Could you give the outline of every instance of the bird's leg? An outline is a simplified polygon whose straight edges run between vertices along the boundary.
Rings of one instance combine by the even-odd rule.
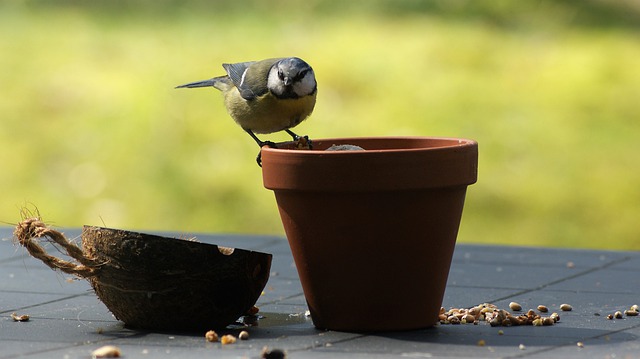
[[[292,136],[294,142],[296,142],[296,148],[299,149],[311,149],[313,148],[312,143],[308,136],[300,136],[288,129],[285,129],[285,133],[286,132],[291,136]]]
[[[291,137],[292,135],[293,141],[296,141],[301,137],[292,131],[288,129],[285,129],[285,133],[286,131]]]
[[[277,146],[274,142],[270,141],[263,141],[258,138],[251,130],[245,129],[245,133],[246,131],[254,140],[259,146],[260,147],[267,146],[271,148],[277,148]]]
[[[277,148],[277,146],[274,142],[270,141],[263,141],[258,138],[251,130],[247,129],[245,129],[245,133],[246,131],[262,149],[263,146],[267,146],[271,148]],[[259,152],[256,158],[256,161],[259,166],[262,167],[261,154],[261,152]]]

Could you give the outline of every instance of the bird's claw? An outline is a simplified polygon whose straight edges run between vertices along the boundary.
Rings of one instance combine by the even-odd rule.
[[[284,130],[292,137],[294,144],[295,149],[303,149],[310,150],[313,148],[312,143],[308,136],[300,136],[288,129]]]
[[[261,148],[265,146],[267,146],[270,148],[278,148],[276,144],[277,143],[275,143],[271,141],[261,141],[259,144]],[[261,151],[257,154],[256,161],[259,167],[262,167]]]
[[[308,138],[310,137],[306,136],[299,136],[298,135],[296,139],[294,139],[295,147],[296,149],[305,150],[309,150],[313,149],[313,147],[312,140]]]
[[[292,132],[288,130],[286,131],[293,137],[294,143],[294,149],[299,150],[310,150],[313,148],[312,141],[308,136],[299,136]],[[252,132],[247,130],[247,132],[251,135],[261,148],[267,146],[270,148],[278,148],[277,144],[271,141],[262,141],[257,138]],[[256,158],[258,166],[262,167],[261,151],[259,152]]]
[[[260,147],[268,146],[270,148],[278,148],[276,143],[275,143],[271,141],[263,141],[260,143]]]

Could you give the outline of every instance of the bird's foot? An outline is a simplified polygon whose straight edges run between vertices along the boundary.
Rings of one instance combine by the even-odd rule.
[[[261,141],[257,144],[259,144],[260,148],[267,146],[270,148],[278,148],[276,144],[277,143],[275,143],[271,141]],[[257,154],[256,161],[259,167],[262,167],[261,151]]]
[[[312,141],[309,137],[305,135],[306,136],[296,136],[298,137],[294,140],[295,148],[296,149],[305,150],[309,150],[313,149],[313,145]]]
[[[294,144],[295,144],[295,149],[303,149],[310,150],[313,148],[312,143],[308,136],[300,136],[288,129],[285,130],[290,136],[292,136]]]

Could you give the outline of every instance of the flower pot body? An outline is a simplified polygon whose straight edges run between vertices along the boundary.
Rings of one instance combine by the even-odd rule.
[[[281,218],[294,258],[314,325],[323,329],[363,332],[418,329],[435,325],[442,302],[464,203],[466,188],[477,180],[477,143],[470,140],[424,137],[384,137],[380,138],[353,138],[314,140],[314,151],[262,148],[263,178],[265,187],[274,191]],[[362,147],[367,151],[322,151],[333,144],[350,144]]]

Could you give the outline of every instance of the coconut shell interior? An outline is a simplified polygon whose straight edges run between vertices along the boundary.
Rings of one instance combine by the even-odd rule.
[[[272,255],[253,251],[220,247],[210,244],[114,229],[89,226],[84,226],[82,234],[83,251],[86,256],[101,264],[96,275],[88,279],[100,299],[117,318],[132,328],[156,330],[199,330],[225,327],[234,322],[254,305],[265,286],[269,277]]]

